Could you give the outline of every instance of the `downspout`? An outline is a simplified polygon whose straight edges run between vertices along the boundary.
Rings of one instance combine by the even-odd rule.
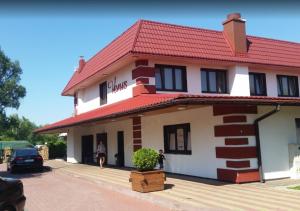
[[[267,113],[266,113],[258,118],[254,121],[255,131],[256,144],[257,152],[257,160],[259,172],[260,178],[260,182],[262,183],[266,182],[265,181],[263,177],[262,161],[261,154],[260,133],[259,135],[259,122],[278,112],[280,111],[280,106],[279,104],[275,106],[277,107],[271,111]]]

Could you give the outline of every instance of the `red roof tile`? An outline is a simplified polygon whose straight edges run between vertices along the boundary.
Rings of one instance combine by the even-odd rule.
[[[256,97],[252,96],[246,97],[239,97],[224,95],[196,95],[174,94],[146,94],[131,98],[112,104],[72,117],[63,120],[46,126],[38,129],[34,132],[44,132],[62,128],[64,128],[82,124],[85,123],[121,117],[123,116],[136,114],[144,112],[151,110],[163,108],[174,105],[187,104],[207,104],[207,105],[224,103],[222,104],[236,104],[259,105],[278,105],[276,104],[285,105],[300,105],[300,98],[266,97]]]
[[[209,30],[175,25],[142,20],[136,23],[88,61],[81,72],[75,72],[73,76],[65,88],[63,94],[79,83],[95,74],[124,56],[129,53],[184,57],[204,59],[209,59],[236,62],[243,62],[256,64],[273,65],[292,67],[300,67],[300,43],[296,43],[271,39],[257,37],[251,36],[247,36],[250,45],[247,54],[237,56],[233,54],[229,45],[225,39],[222,31]]]

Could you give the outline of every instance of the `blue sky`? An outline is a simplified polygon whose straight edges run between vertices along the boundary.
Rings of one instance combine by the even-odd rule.
[[[8,114],[17,113],[28,118],[38,124],[50,123],[70,116],[73,111],[73,99],[69,97],[62,97],[60,93],[70,78],[78,63],[78,59],[82,54],[87,60],[135,22],[139,19],[145,19],[211,29],[222,30],[222,23],[229,12],[240,12],[247,21],[247,34],[291,41],[300,42],[300,16],[293,9],[275,8],[266,8],[262,5],[255,7],[248,7],[244,5],[221,7],[216,8],[212,5],[196,8],[192,6],[186,7],[182,6],[174,7],[142,7],[138,8],[129,6],[116,8],[112,6],[100,7],[84,7],[68,8],[66,4],[63,11],[54,7],[31,8],[30,10],[15,9],[11,7],[0,10],[0,47],[12,60],[19,60],[23,71],[21,84],[27,88],[27,95],[21,102],[21,107],[17,110],[7,109]]]

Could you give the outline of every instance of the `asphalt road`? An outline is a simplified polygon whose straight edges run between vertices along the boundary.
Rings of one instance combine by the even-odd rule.
[[[112,211],[116,210],[129,211],[141,210],[146,211],[158,211],[169,210],[146,201],[128,196],[105,188],[96,183],[91,182],[79,177],[69,175],[58,169],[54,170],[47,168],[42,172],[21,172],[12,175],[6,172],[6,165],[0,164],[0,176],[18,178],[23,181],[25,194],[27,198],[25,211],[100,211],[107,210]]]

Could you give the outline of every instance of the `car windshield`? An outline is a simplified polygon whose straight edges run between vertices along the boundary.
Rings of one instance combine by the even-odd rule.
[[[16,150],[16,156],[27,156],[36,155],[38,154],[36,149],[23,149],[21,150]]]

